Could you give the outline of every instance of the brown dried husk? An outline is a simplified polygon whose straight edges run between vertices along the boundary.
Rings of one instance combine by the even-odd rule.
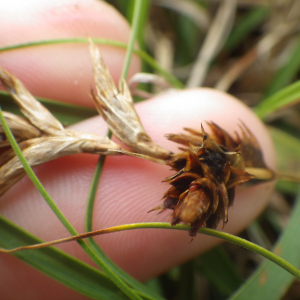
[[[162,148],[154,143],[145,131],[135,110],[129,90],[125,81],[121,81],[119,91],[116,87],[97,47],[90,40],[90,55],[94,71],[94,78],[97,92],[94,96],[95,105],[115,135],[132,150],[127,150],[106,137],[102,137],[94,134],[65,129],[61,123],[39,102],[35,99],[19,80],[6,70],[0,67],[0,81],[19,107],[25,118],[17,116],[3,111],[4,117],[17,142],[18,142],[23,154],[29,165],[33,167],[40,164],[63,156],[81,153],[88,153],[108,155],[130,155],[163,164],[167,163],[164,159],[170,156],[170,151]],[[22,165],[7,141],[2,128],[0,126],[0,148],[8,147],[0,155],[0,197],[26,174]]]
[[[228,221],[228,208],[233,204],[236,185],[246,182],[255,177],[255,176],[246,172],[246,167],[250,167],[267,168],[263,160],[262,152],[256,139],[247,127],[242,123],[240,124],[241,136],[238,135],[234,138],[216,124],[211,121],[208,125],[213,133],[209,136],[201,125],[201,131],[188,128],[184,129],[190,134],[168,134],[167,138],[188,147],[184,152],[172,155],[168,163],[177,173],[163,180],[172,186],[163,196],[163,204],[149,211],[159,210],[159,213],[169,209],[173,210],[171,225],[175,225],[181,222],[191,225],[190,236],[194,237],[200,227],[216,228],[219,222],[223,220],[223,227]]]
[[[124,79],[121,79],[119,85],[119,90],[115,85],[101,55],[99,49],[90,41],[90,55],[93,67],[96,87],[96,93],[93,93],[93,97],[97,110],[104,118],[114,135],[134,152],[146,155],[150,157],[161,159],[165,159],[170,156],[171,152],[154,143],[145,130],[134,107],[134,104],[129,89]]]
[[[106,137],[102,137],[98,135],[84,132],[65,129],[59,121],[40,103],[32,96],[19,80],[7,71],[0,67],[0,81],[15,101],[26,118],[20,117],[10,113],[3,112],[6,121],[21,149],[23,154],[29,165],[33,167],[40,164],[63,156],[81,153],[88,153],[108,155],[120,155],[125,154],[139,157],[160,163],[165,163],[165,161],[137,153],[133,153],[114,142]],[[21,163],[10,146],[8,141],[5,137],[2,126],[0,128],[1,139],[0,142],[0,148],[9,147],[0,155],[0,196],[2,195],[26,174]],[[104,72],[108,72],[105,68]]]

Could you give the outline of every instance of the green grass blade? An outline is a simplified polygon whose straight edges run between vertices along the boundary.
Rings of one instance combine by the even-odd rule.
[[[266,258],[282,268],[300,280],[300,270],[295,267],[290,263],[284,259],[272,252],[267,250],[264,248],[244,239],[225,232],[207,228],[199,228],[198,233],[207,235],[219,238],[225,241],[231,242],[254,252]],[[168,223],[156,222],[150,222],[148,223],[143,223],[129,224],[121,225],[109,228],[109,233],[123,231],[128,230],[150,228],[158,228],[175,230],[179,230],[190,231],[190,226],[181,224],[172,226]],[[99,235],[107,232],[108,228],[104,231],[94,232],[94,235]]]
[[[35,98],[39,101],[47,108],[51,111],[51,112],[64,126],[68,126],[94,116],[98,115],[98,113],[95,109],[67,103],[51,100],[43,98]],[[4,111],[8,111],[18,115],[22,115],[20,111],[18,106],[14,103],[12,99],[8,93],[0,90],[0,99],[2,108]]]
[[[258,6],[248,12],[242,19],[235,25],[227,40],[225,45],[225,49],[227,49],[227,51],[231,51],[238,47],[240,43],[248,37],[249,33],[253,30],[268,16],[269,12],[270,12],[268,8],[264,6]]]
[[[146,299],[153,300],[163,300],[163,298],[158,295],[155,291],[151,290],[141,283],[137,281],[113,263],[99,247],[96,243],[93,238],[88,238],[88,242],[90,246],[93,250],[104,263],[118,276],[132,288],[141,296]],[[105,156],[100,156],[93,177],[87,204],[86,216],[85,221],[85,229],[87,232],[92,230],[92,222],[93,210],[96,193],[100,178],[104,162],[105,162]]]
[[[101,272],[65,253],[53,247],[26,251],[20,251],[13,254],[15,256],[31,266],[61,283],[84,295],[94,299],[105,300],[109,300],[128,299],[125,295],[120,293],[116,287],[107,276]],[[0,246],[4,248],[9,249],[21,246],[34,244],[42,242],[42,241],[4,218],[0,215]],[[1,254],[4,255],[11,255],[9,254]]]
[[[272,247],[272,245],[265,232],[262,228],[258,219],[256,219],[248,226],[247,231],[248,234],[251,238],[253,240],[261,246],[267,249],[271,249]]]
[[[269,127],[269,131],[274,142],[276,153],[278,169],[282,172],[292,173],[297,174],[300,178],[300,139],[293,136],[279,129],[273,127]],[[281,181],[280,179],[276,186],[282,191],[291,194],[296,194],[298,190],[298,184],[294,182],[286,181]]]
[[[282,88],[283,88],[292,82],[292,81],[296,75],[300,68],[300,54],[299,56],[300,48],[300,38],[298,38],[298,40],[293,50],[293,52],[289,57],[289,59],[287,63],[278,71],[268,88],[265,94],[265,98],[273,94]]]
[[[141,296],[147,299],[161,299],[156,294],[152,292],[143,285],[135,280],[125,272],[123,271],[110,260],[96,243],[93,238],[88,238],[88,242],[90,246],[93,250],[110,269],[129,285]],[[85,222],[85,227],[86,231],[92,231],[92,223],[93,210],[96,194],[106,157],[104,156],[100,156],[94,174],[92,181],[88,198]],[[131,58],[133,51],[133,47],[138,30],[140,22],[140,17],[144,15],[140,12],[142,12],[144,7],[145,2],[141,0],[137,0],[135,1],[131,35],[129,43],[126,54],[122,77],[126,78],[129,68]],[[107,135],[110,139],[112,133],[109,131]]]
[[[192,260],[184,264],[179,267],[180,275],[179,274],[180,277],[178,282],[179,288],[179,299],[182,300],[191,300],[195,299],[195,270],[194,261]]]
[[[164,300],[163,296],[158,295],[156,291],[150,289],[146,286],[136,280],[121,269],[110,260],[106,255],[99,247],[94,240],[90,240],[89,243],[90,246],[93,250],[110,269],[125,282],[140,296],[144,299],[153,300]]]
[[[243,282],[242,277],[238,273],[234,265],[231,261],[228,255],[222,247],[218,246],[207,252],[195,260],[195,264],[196,270],[206,278],[214,287],[219,294],[223,296],[228,297],[235,291],[240,287]]]
[[[69,43],[81,43],[86,44],[88,43],[87,38],[70,38],[66,39],[58,39],[38,41],[33,42],[14,45],[9,46],[0,48],[0,52],[10,51],[23,48],[50,45]],[[145,52],[141,50],[134,49],[133,52],[140,56],[143,60],[159,73],[171,84],[175,87],[179,88],[183,88],[184,86],[178,79],[168,72],[161,68],[159,64],[149,55]],[[108,46],[113,46],[126,49],[127,48],[127,44],[112,40],[96,38],[92,39],[95,44],[107,45]]]
[[[277,300],[281,299],[295,278],[276,265],[273,264],[269,261],[265,261],[259,268],[247,281],[229,300],[254,300],[260,299]],[[289,224],[282,235],[274,248],[274,252],[279,254],[283,258],[287,260],[298,268],[300,267],[300,241],[298,231],[299,233],[300,221],[300,194],[299,192],[296,206],[294,208]]]
[[[57,217],[71,235],[79,235],[61,212],[56,205],[42,185],[38,179],[30,166],[25,159],[6,122],[3,116],[1,108],[0,109],[0,120],[4,131],[12,147],[23,166],[24,169],[29,177],[33,183]],[[130,299],[137,300],[142,299],[120,279],[109,267],[105,265],[102,261],[88,245],[82,240],[78,240],[77,242],[90,257],[102,270]]]
[[[300,80],[296,82],[277,92],[273,95],[263,100],[260,104],[256,106],[255,111],[258,116],[262,119],[266,118],[268,115],[282,108],[296,103],[299,102],[300,94]]]
[[[143,50],[145,50],[145,31],[148,20],[148,17],[150,9],[150,0],[142,0],[142,5],[139,12],[139,22],[137,27],[136,38],[137,42],[138,40],[139,47]]]
[[[37,189],[50,207],[60,221],[64,226],[72,235],[76,235],[77,233],[73,228],[71,225],[58,208],[44,188],[41,183],[36,176],[34,172],[24,157],[7,124],[4,118],[1,107],[0,110],[0,121],[1,123],[6,136],[10,143],[16,155],[20,161],[25,171]]]
[[[142,13],[143,4],[143,0],[135,0],[134,3],[134,7],[132,24],[130,37],[126,53],[125,60],[122,72],[122,77],[126,79],[127,77],[133,51],[134,45],[138,31],[139,23],[140,23],[140,19],[142,16],[141,11]]]

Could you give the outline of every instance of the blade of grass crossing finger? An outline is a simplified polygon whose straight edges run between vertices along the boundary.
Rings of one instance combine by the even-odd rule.
[[[0,52],[16,50],[17,49],[32,47],[60,44],[69,43],[80,43],[87,44],[87,38],[71,38],[67,39],[58,39],[48,40],[36,41],[28,43],[18,44],[0,48]],[[140,56],[143,60],[159,73],[169,82],[176,88],[183,88],[184,86],[178,79],[171,74],[160,67],[159,65],[152,57],[142,50],[134,49],[133,52]],[[127,44],[112,40],[96,38],[92,38],[93,42],[96,44],[109,46],[113,46],[126,49],[127,48]]]
[[[87,240],[90,246],[103,262],[118,276],[123,280],[130,286],[141,296],[146,299],[153,300],[163,300],[163,298],[153,291],[148,288],[144,285],[137,281],[121,269],[111,261],[96,243],[93,238],[88,238]],[[93,209],[96,195],[97,187],[99,183],[102,171],[106,156],[100,156],[95,170],[90,189],[87,205],[85,223],[85,228],[86,232],[92,231],[92,225]],[[109,132],[106,136],[110,137],[111,133]]]
[[[29,165],[25,159],[6,122],[3,116],[1,108],[0,109],[0,120],[2,124],[3,129],[7,137],[10,142],[11,146],[15,152],[23,166],[27,174],[33,183],[57,217],[71,235],[79,235],[61,212],[56,205],[44,188]],[[122,281],[119,277],[115,275],[113,271],[107,267],[89,246],[82,240],[78,240],[77,242],[90,257],[102,270],[105,274],[109,276],[112,281],[131,299],[140,300],[141,298]]]
[[[293,50],[293,52],[289,55],[289,59],[285,65],[279,70],[277,72],[269,86],[265,94],[265,98],[273,94],[290,83],[296,75],[300,68],[300,57],[299,53],[300,51],[300,38],[298,38]]]
[[[231,234],[207,228],[199,228],[198,233],[216,237],[243,247],[256,253],[259,254],[275,264],[288,272],[296,278],[300,280],[300,270],[294,266],[286,260],[276,254],[261,247],[251,242]],[[158,228],[172,230],[180,230],[189,231],[191,226],[185,225],[177,225],[173,226],[168,223],[154,222],[150,223],[143,223],[129,224],[121,225],[93,232],[93,236],[103,234],[117,232],[128,230],[144,229],[153,228],[157,229]],[[296,208],[291,222],[290,229],[293,228],[292,234],[293,234],[292,238],[293,240],[298,229],[300,220],[298,216],[300,212],[299,204],[300,200],[298,199]],[[297,259],[296,263],[298,264],[299,260],[299,256],[298,245],[300,242],[300,240],[297,240],[296,244],[295,251],[289,254],[295,254],[296,252]],[[276,246],[274,252],[282,254],[283,249],[281,244],[285,242],[285,241]],[[290,244],[284,247],[284,251],[285,250],[289,249]],[[86,238],[83,235],[79,235],[80,239]],[[24,251],[26,247],[22,247]],[[288,254],[287,257],[291,257]],[[88,236],[90,236],[90,232]]]
[[[161,299],[160,297],[135,280],[125,272],[119,268],[110,260],[96,243],[93,238],[89,238],[88,241],[89,244],[93,250],[101,259],[106,265],[108,269],[109,268],[122,280],[123,280],[128,284],[141,296],[147,299]],[[126,54],[122,75],[123,79],[127,77],[128,72],[133,51],[133,47],[138,30],[139,23],[145,3],[148,1],[135,0],[134,5],[134,10],[131,33],[130,39]],[[99,184],[101,175],[105,161],[106,156],[100,156],[95,170],[90,189],[90,191],[87,203],[87,207],[85,225],[86,231],[92,231],[92,222],[93,210],[96,194],[97,188]],[[107,135],[110,139],[112,133],[109,131]]]
[[[14,256],[57,281],[84,295],[93,299],[108,300],[128,299],[125,295],[120,293],[116,288],[116,287],[104,273],[94,268],[53,247],[49,247],[41,249],[25,251],[20,251],[13,254]],[[5,217],[0,216],[0,246],[7,249],[15,248],[19,246],[30,245],[42,242],[42,241],[4,218]],[[0,254],[3,255],[11,255],[9,254]]]
[[[8,126],[3,116],[1,106],[0,108],[0,119],[2,126],[7,138],[10,142],[11,146],[15,152],[15,153],[22,164],[24,169],[31,180],[42,196],[55,214],[68,231],[73,235],[76,235],[77,233],[58,208],[44,188],[38,179],[30,166],[27,162],[23,155]]]
[[[255,107],[255,111],[258,116],[262,119],[266,118],[268,115],[282,108],[299,102],[300,94],[300,80],[282,89],[269,97],[265,99],[259,104]]]
[[[268,250],[262,247],[244,239],[225,232],[207,228],[199,228],[198,233],[207,235],[219,238],[225,241],[231,242],[254,252],[266,258],[282,268],[300,280],[300,270],[284,259]],[[97,231],[99,232],[94,232],[94,236],[106,233],[118,232],[126,230],[140,229],[149,228],[162,228],[172,230],[183,230],[187,231],[190,230],[190,226],[186,225],[178,225],[172,226],[168,223],[154,222],[148,223],[125,224]]]
[[[294,279],[292,275],[286,272],[278,266],[273,264],[269,261],[265,261],[258,269],[235,294],[229,300],[257,300],[261,299],[276,300],[282,299],[282,297],[292,283]],[[296,206],[294,208],[289,224],[281,236],[279,240],[275,245],[274,252],[279,254],[282,257],[298,268],[300,267],[300,241],[298,232],[300,225],[300,191],[298,194]]]

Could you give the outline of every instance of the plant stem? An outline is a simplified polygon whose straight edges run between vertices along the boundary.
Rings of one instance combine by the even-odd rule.
[[[9,51],[18,49],[22,48],[31,47],[41,46],[54,44],[75,43],[87,43],[87,38],[71,38],[67,39],[61,39],[45,40],[32,42],[28,43],[18,44],[10,46],[0,48],[0,52]],[[167,81],[171,83],[174,87],[182,89],[184,86],[178,79],[171,74],[166,71],[162,68],[160,66],[152,57],[145,52],[141,50],[133,49],[133,52],[138,55],[154,69],[164,76]],[[93,43],[111,46],[127,49],[127,44],[112,40],[97,38],[93,38]]]
[[[69,232],[73,236],[78,234],[69,222],[61,212],[44,188],[38,179],[30,166],[27,162],[23,155],[8,126],[3,115],[0,107],[0,120],[4,131],[12,147],[23,166],[24,169],[29,177],[33,183],[45,200],[60,221]],[[91,258],[103,271],[130,299],[141,300],[141,298],[130,288],[109,268],[102,261],[88,245],[82,240],[78,240],[78,243],[83,249]]]
[[[134,43],[135,42],[138,31],[138,27],[140,23],[140,20],[142,16],[143,0],[135,0],[134,3],[134,7],[132,25],[130,37],[129,42],[127,46],[127,50],[125,58],[125,61],[122,72],[122,77],[126,79],[128,74],[129,69],[132,55],[133,51]]]

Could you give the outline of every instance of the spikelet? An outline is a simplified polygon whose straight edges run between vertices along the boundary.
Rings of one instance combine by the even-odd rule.
[[[103,117],[111,130],[115,136],[133,151],[142,154],[155,158],[161,159],[165,159],[170,156],[171,152],[161,147],[154,143],[146,132],[135,109],[129,89],[124,79],[121,79],[119,85],[119,90],[115,85],[98,49],[90,39],[90,55],[93,67],[96,87],[96,93],[93,93],[93,97],[97,110]]]
[[[102,137],[95,134],[87,133],[66,129],[62,125],[49,111],[30,94],[20,81],[7,71],[0,67],[0,81],[18,105],[27,119],[5,112],[4,116],[9,126],[17,140],[25,158],[32,167],[59,157],[80,153],[89,153],[109,155],[121,155],[130,152],[106,137]],[[10,148],[0,154],[0,196],[3,194],[26,174],[19,160],[12,149]],[[0,143],[0,147],[8,147],[8,142],[3,134],[3,129],[0,127],[1,138]]]
[[[97,92],[94,96],[95,103],[97,108],[113,132],[123,143],[129,147],[132,151],[126,149],[106,137],[102,137],[94,134],[66,129],[44,106],[33,97],[20,81],[7,71],[0,67],[0,81],[19,107],[25,118],[3,112],[5,119],[21,149],[23,154],[29,165],[33,167],[43,163],[63,156],[81,153],[90,153],[108,155],[128,155],[145,159],[162,164],[166,164],[165,158],[169,157],[171,152],[156,145],[145,131],[134,108],[132,99],[125,81],[121,81],[119,91],[115,86],[97,47],[90,40],[90,55],[94,71],[94,78]],[[0,155],[0,197],[4,193],[25,175],[22,165],[7,141],[0,125],[0,148],[8,147]]]
[[[168,182],[171,186],[167,192],[163,195],[163,204],[149,211],[150,212],[156,210],[162,212],[168,209],[173,210],[171,225],[175,225],[181,222],[191,225],[190,236],[194,237],[200,227],[216,228],[221,219],[223,222],[223,227],[228,221],[228,209],[233,203],[235,192],[235,186],[248,181],[255,177],[245,171],[246,167],[253,167],[266,168],[258,142],[248,128],[243,123],[240,127],[241,131],[241,138],[237,133],[235,139],[213,122],[208,123],[212,133],[211,136],[207,134],[202,125],[200,131],[194,129],[184,128],[190,134],[168,134],[167,138],[188,148],[183,152],[172,155],[168,163],[177,173],[166,178],[163,182]]]

